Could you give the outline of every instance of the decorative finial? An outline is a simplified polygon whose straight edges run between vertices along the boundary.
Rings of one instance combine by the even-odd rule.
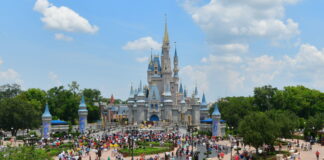
[[[165,13],[165,28],[163,41],[163,45],[169,45],[169,39],[167,25],[167,16]]]

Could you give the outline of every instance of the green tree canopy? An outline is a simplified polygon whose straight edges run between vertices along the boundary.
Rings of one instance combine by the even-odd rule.
[[[18,97],[10,98],[5,98],[0,100],[0,128],[1,128],[7,131],[11,131],[12,135],[16,135],[18,129],[31,129],[39,127],[41,123],[40,110],[37,110],[37,106],[34,106],[34,104],[30,103],[24,99],[20,97],[16,96]]]
[[[274,108],[274,98],[278,89],[276,88],[274,88],[270,85],[265,85],[267,86],[260,87],[256,87],[254,90],[254,104],[258,107],[260,111],[264,111],[269,110]]]
[[[249,112],[254,111],[257,109],[252,105],[253,99],[253,97],[229,97],[221,99],[217,102],[222,116],[222,119],[226,120],[227,124],[230,126],[235,128],[235,130],[238,126],[239,121],[243,119]],[[214,107],[211,107],[210,110],[210,114],[214,111]]]
[[[273,145],[275,141],[279,134],[278,127],[273,120],[270,119],[265,113],[261,112],[254,112],[244,117],[244,118],[239,124],[239,129],[238,127],[239,135],[244,138],[243,139],[244,143],[252,146],[256,148],[257,149],[265,144],[269,145]]]
[[[299,120],[297,116],[293,113],[289,111],[277,110],[271,110],[264,113],[275,123],[278,128],[279,134],[278,136],[284,138],[291,138],[296,128],[298,128],[299,124]]]
[[[16,96],[21,93],[21,89],[20,85],[16,84],[7,84],[0,86],[0,100],[4,98],[11,98]]]
[[[75,94],[70,90],[66,89],[62,86],[58,86],[60,87],[54,87],[47,91],[49,107],[50,107],[50,111],[54,118],[57,118],[63,120],[72,122],[72,124],[76,124],[78,117],[78,108],[80,101],[81,97],[77,94]]]

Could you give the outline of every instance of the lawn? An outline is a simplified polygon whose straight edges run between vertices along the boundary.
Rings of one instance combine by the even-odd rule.
[[[168,147],[146,147],[144,148],[134,148],[134,156],[143,155],[141,154],[148,155],[153,154],[162,153],[170,151],[170,148]],[[125,156],[130,156],[131,154],[132,149],[124,148],[125,149],[120,149],[119,152],[123,154]],[[173,149],[172,147],[171,149]]]

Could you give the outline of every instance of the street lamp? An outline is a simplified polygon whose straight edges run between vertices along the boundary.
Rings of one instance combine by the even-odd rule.
[[[132,159],[130,160],[134,160],[134,141],[136,140],[134,134],[136,134],[138,131],[134,129],[132,129],[131,132],[131,137],[129,138],[130,142],[128,143],[131,143],[132,153]]]
[[[194,148],[193,139],[193,133],[197,131],[197,130],[198,129],[193,126],[188,126],[188,130],[190,134],[191,131],[191,143],[192,147],[191,152],[191,156],[193,156],[193,146]]]
[[[230,160],[234,159],[231,157],[233,157],[232,152],[233,148],[233,144],[231,140],[231,155]]]

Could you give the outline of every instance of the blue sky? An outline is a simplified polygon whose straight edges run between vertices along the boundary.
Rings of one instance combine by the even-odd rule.
[[[66,85],[72,81],[76,81],[84,88],[96,88],[101,90],[104,96],[114,95],[119,98],[127,98],[129,90],[130,83],[137,85],[140,80],[146,81],[147,58],[150,54],[150,48],[154,48],[153,53],[160,54],[159,46],[163,36],[165,13],[167,15],[170,38],[172,42],[176,41],[180,62],[181,69],[180,74],[182,81],[191,92],[196,82],[201,92],[206,92],[207,99],[211,101],[224,96],[242,96],[251,95],[254,87],[269,84],[280,88],[287,85],[302,85],[324,91],[324,45],[322,28],[324,28],[323,12],[324,1],[316,0],[265,0],[260,2],[252,0],[239,1],[231,0],[156,0],[128,1],[124,0],[114,1],[99,0],[95,1],[85,0],[72,1],[64,0],[3,0],[0,10],[0,84],[18,82],[25,88],[38,88],[47,89],[59,85]],[[172,47],[171,56],[175,48]]]

